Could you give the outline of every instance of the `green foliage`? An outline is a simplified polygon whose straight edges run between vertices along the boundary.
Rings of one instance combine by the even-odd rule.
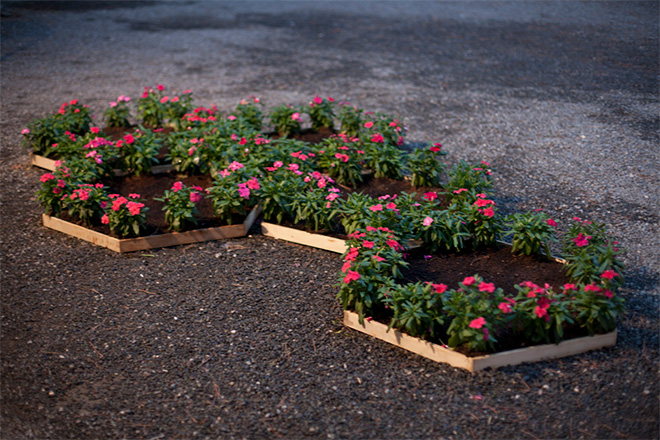
[[[162,198],[153,198],[158,201],[164,202],[165,219],[171,231],[179,232],[188,225],[198,223],[195,217],[198,213],[196,204],[203,197],[201,194],[202,188],[197,186],[189,187],[180,182],[176,182],[170,190],[166,190]]]
[[[549,258],[551,258],[550,243],[556,241],[554,225],[557,225],[546,213],[538,212],[534,212],[514,213],[506,217],[504,221],[504,227],[508,229],[502,233],[505,237],[510,236],[512,241],[512,253],[519,253],[527,255],[536,255],[542,252]]]
[[[140,126],[133,134],[128,134],[121,140],[116,142],[116,146],[121,149],[121,168],[125,171],[129,171],[136,175],[147,174],[151,172],[152,166],[158,163],[157,157],[162,147],[162,138],[158,133]]]
[[[427,148],[417,148],[407,155],[407,169],[411,176],[411,185],[414,187],[436,187],[440,186],[440,179],[446,165],[439,161],[439,156],[443,156],[448,153],[440,150],[440,144],[435,144]]]
[[[130,111],[128,107],[129,98],[121,94],[116,101],[110,102],[109,106],[104,112],[104,114],[106,121],[108,127],[129,127],[130,125],[129,119],[130,115]]]
[[[271,109],[269,115],[270,120],[277,132],[282,137],[286,137],[290,135],[300,133],[302,119],[300,114],[302,110],[298,107],[295,107],[290,105],[282,104]]]
[[[334,110],[334,100],[329,97],[326,101],[317,95],[310,103],[307,112],[311,120],[313,130],[318,130],[322,128],[326,128],[333,129],[334,125],[334,119],[335,115]]]
[[[412,336],[423,338],[427,336],[434,337],[440,335],[446,318],[443,312],[442,294],[447,286],[443,285],[419,282],[390,286],[385,292],[383,301],[392,312],[393,316],[388,328],[393,328],[401,329]]]

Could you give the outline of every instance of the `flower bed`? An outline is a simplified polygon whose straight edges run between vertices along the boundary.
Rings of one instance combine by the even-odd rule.
[[[139,129],[110,139],[92,125],[88,109],[74,100],[62,106],[58,114],[35,122],[23,132],[34,153],[48,156],[55,151],[64,160],[43,177],[38,199],[46,211],[45,223],[73,231],[72,222],[90,228],[107,227],[115,237],[146,244],[145,212],[161,211],[170,234],[177,240],[195,240],[199,237],[227,238],[230,230],[244,235],[260,209],[263,215],[262,231],[268,235],[345,254],[339,280],[339,298],[345,310],[356,313],[361,326],[369,317],[430,343],[445,344],[465,354],[488,355],[509,349],[511,344],[562,343],[563,339],[613,332],[624,301],[616,295],[623,269],[618,257],[621,252],[602,225],[576,219],[559,240],[555,221],[538,211],[501,216],[492,197],[491,166],[485,161],[475,164],[462,161],[448,171],[443,164],[441,146],[435,143],[408,151],[401,148],[406,130],[399,119],[316,96],[307,106],[280,105],[267,114],[276,136],[265,135],[263,104],[255,97],[241,101],[233,112],[223,117],[216,108],[193,107],[190,91],[173,97],[160,86],[146,89],[138,102]],[[453,289],[440,278],[405,282],[402,271],[408,264],[404,255],[417,243],[431,258],[492,249],[503,239],[510,240],[512,254],[549,255],[552,243],[560,241],[567,283],[550,285],[541,280],[521,279],[515,285],[497,286],[476,272],[452,281]],[[109,193],[105,182],[121,172],[149,177],[163,152],[174,170],[165,175],[173,179],[163,193],[150,194],[146,199],[133,190]],[[105,111],[109,126],[128,126],[128,98],[122,96]],[[230,225],[247,217],[246,222],[219,232],[199,231],[199,211],[204,204],[215,220]],[[374,194],[360,188],[386,178],[400,186],[395,190]],[[110,243],[108,239],[85,233],[90,241]],[[315,135],[315,142],[306,142],[303,133]],[[207,179],[202,186],[193,179]]]
[[[615,345],[617,337],[616,330],[605,334],[577,338],[560,342],[556,344],[547,344],[500,352],[492,355],[469,356],[451,349],[446,346],[435,344],[426,340],[410,336],[400,331],[389,329],[387,325],[373,320],[360,321],[359,317],[356,313],[344,310],[343,324],[347,327],[361,332],[434,361],[448,364],[454,367],[474,372],[489,368],[496,368],[521,364],[525,362],[534,362],[570,356]]]

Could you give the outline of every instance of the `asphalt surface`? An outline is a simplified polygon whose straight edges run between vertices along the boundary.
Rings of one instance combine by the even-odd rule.
[[[658,438],[658,296],[660,292],[660,160],[658,87],[659,57],[659,2],[29,2],[1,2],[0,90],[1,96],[0,153],[2,277],[1,436],[5,438]],[[41,172],[28,166],[28,153],[20,147],[20,131],[33,119],[56,111],[64,100],[78,99],[99,114],[119,95],[138,96],[144,87],[160,84],[177,91],[191,89],[198,105],[215,105],[227,113],[244,97],[257,94],[267,106],[307,103],[318,93],[368,109],[401,116],[408,128],[408,142],[441,142],[450,160],[486,160],[495,166],[496,201],[504,212],[543,208],[563,226],[573,217],[605,222],[626,249],[626,285],[621,290],[629,309],[619,325],[619,343],[614,348],[580,356],[471,375],[418,358],[341,328],[333,284],[340,264],[333,255],[259,237],[156,251],[154,257],[120,256],[43,228],[34,195]],[[141,289],[162,293],[157,299],[136,293]],[[176,348],[160,342],[170,336],[178,341]]]

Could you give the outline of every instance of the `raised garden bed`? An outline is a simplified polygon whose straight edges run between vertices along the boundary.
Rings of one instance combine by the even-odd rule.
[[[140,251],[159,248],[223,239],[242,237],[246,235],[260,212],[259,208],[255,207],[242,224],[205,228],[182,232],[172,232],[143,237],[120,239],[68,221],[42,214],[42,222],[45,227],[61,232],[120,253]]]
[[[491,354],[471,357],[446,347],[418,338],[410,336],[400,331],[392,329],[388,330],[388,326],[384,324],[371,319],[360,324],[358,314],[345,310],[343,316],[343,322],[345,326],[434,361],[448,364],[454,367],[474,372],[489,368],[496,368],[513,365],[517,365],[527,362],[534,362],[570,356],[615,345],[617,337],[617,331],[599,335],[583,337],[563,341],[558,344],[548,344],[528,347]]]

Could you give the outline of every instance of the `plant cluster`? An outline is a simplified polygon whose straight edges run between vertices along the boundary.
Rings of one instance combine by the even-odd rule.
[[[440,160],[445,154],[437,142],[409,152],[401,148],[407,130],[399,119],[317,96],[306,106],[280,105],[267,112],[258,97],[242,100],[230,114],[224,115],[215,107],[194,107],[190,90],[176,96],[161,86],[145,89],[137,104],[138,129],[129,127],[121,137],[112,139],[92,124],[90,111],[75,100],[63,105],[57,114],[35,121],[23,131],[25,141],[35,152],[62,158],[55,171],[43,175],[37,198],[48,214],[59,215],[64,213],[86,224],[104,223],[119,237],[138,236],[145,228],[146,201],[136,195],[109,194],[100,181],[118,169],[137,174],[149,173],[164,145],[175,172],[185,174],[209,174],[214,180],[209,188],[189,187],[178,181],[156,201],[161,201],[170,230],[179,232],[196,224],[197,204],[204,198],[209,198],[216,216],[229,225],[259,204],[267,221],[298,223],[313,231],[345,231],[349,246],[340,275],[339,298],[345,308],[357,311],[361,319],[372,315],[389,317],[390,327],[400,328],[416,336],[441,340],[450,345],[481,351],[493,349],[504,332],[527,334],[530,342],[559,341],[570,326],[596,333],[613,330],[623,302],[615,293],[622,280],[621,251],[602,225],[575,219],[564,236],[558,238],[556,221],[538,211],[501,216],[492,193],[491,167],[486,161],[475,164],[463,161],[448,170]],[[474,274],[455,288],[434,283],[398,284],[401,269],[406,265],[403,252],[410,239],[419,240],[429,252],[456,252],[493,246],[498,240],[510,239],[513,252],[550,257],[550,246],[557,241],[567,261],[566,272],[572,281],[559,291],[525,281],[515,287],[517,293],[506,292]],[[369,175],[394,179],[410,177],[413,188],[424,188],[421,195],[403,193],[374,198],[353,190]],[[108,126],[128,124],[130,99],[121,95],[105,113]],[[306,123],[316,130],[325,129],[336,133],[315,144],[286,137],[304,132]],[[264,134],[265,118],[278,134],[277,138]]]

